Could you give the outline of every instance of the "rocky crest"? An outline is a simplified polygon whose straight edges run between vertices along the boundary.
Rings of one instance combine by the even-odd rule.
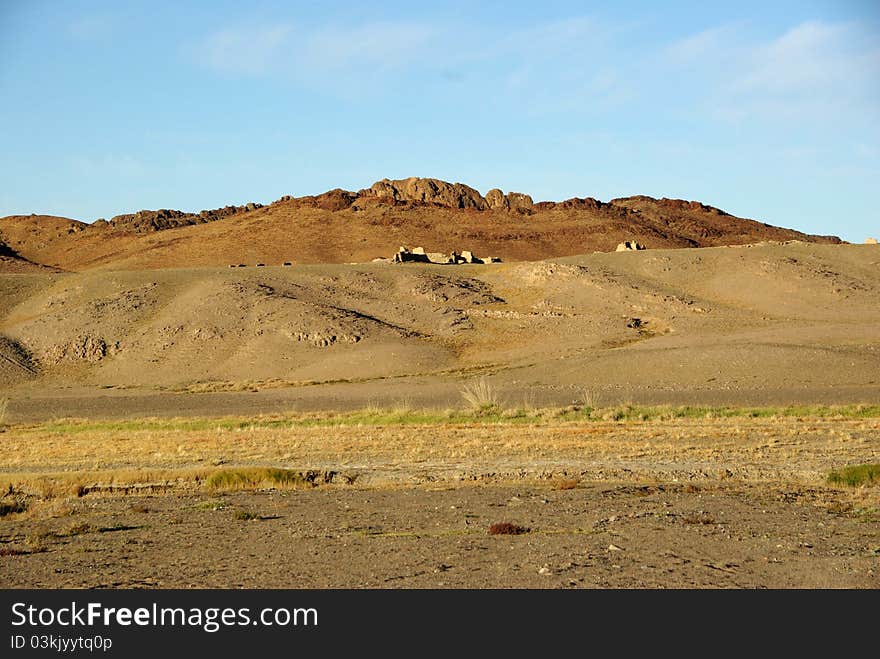
[[[429,204],[460,209],[471,209],[480,211],[497,209],[529,212],[533,205],[532,198],[526,194],[511,192],[506,195],[497,188],[489,191],[485,197],[473,188],[461,183],[451,183],[437,179],[411,177],[406,179],[396,180],[384,179],[375,183],[371,187],[358,192],[358,198],[376,198],[401,203]]]
[[[98,220],[91,225],[93,228],[135,233],[146,233],[179,227],[215,221],[239,213],[252,211],[261,208],[262,204],[252,202],[242,206],[229,205],[218,209],[203,210],[198,213],[189,213],[172,209],[142,210],[135,213],[114,216],[109,222],[105,220]]]

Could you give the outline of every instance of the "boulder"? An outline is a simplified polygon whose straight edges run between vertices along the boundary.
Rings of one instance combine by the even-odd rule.
[[[485,199],[490,209],[502,209],[506,210],[509,209],[509,204],[508,199],[500,189],[495,188],[488,191],[485,196]]]
[[[514,192],[510,192],[506,195],[508,208],[513,211],[531,211],[534,203],[531,196],[523,193]]]
[[[619,244],[616,248],[616,252],[633,251],[643,250],[647,248],[636,241],[626,241]]]

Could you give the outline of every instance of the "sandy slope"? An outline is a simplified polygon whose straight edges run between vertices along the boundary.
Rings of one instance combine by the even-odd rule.
[[[568,403],[592,389],[612,400],[697,400],[709,394],[724,394],[726,401],[877,400],[880,389],[880,304],[880,248],[870,246],[791,243],[694,250],[651,250],[637,253],[595,254],[543,262],[523,262],[488,266],[342,265],[3,275],[0,279],[0,380],[14,402],[50,394],[100,391],[120,396],[172,390],[207,391],[268,390],[285,406],[333,387],[333,396],[321,406],[346,407],[346,396],[388,403],[410,398],[442,404],[455,398],[463,381],[484,375],[515,403]]]

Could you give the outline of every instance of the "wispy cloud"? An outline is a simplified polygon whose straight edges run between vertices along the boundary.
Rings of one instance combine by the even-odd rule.
[[[761,40],[750,38],[745,25],[727,26],[705,31],[672,44],[666,51],[666,61],[672,68],[687,69],[694,82],[700,82],[702,106],[719,119],[739,121],[752,118],[787,121],[794,119],[813,120],[832,120],[847,115],[880,120],[880,47],[856,24],[809,21],[795,26],[775,38]]]
[[[397,84],[405,84],[411,89],[430,89],[439,85],[465,85],[488,96],[552,93],[564,96],[563,105],[581,102],[584,94],[607,94],[623,80],[598,54],[608,47],[611,30],[589,18],[575,17],[511,30],[500,26],[455,24],[412,21],[379,21],[356,25],[333,25],[307,29],[289,25],[226,29],[204,37],[197,46],[198,60],[217,74],[240,76],[273,76],[320,87],[335,86],[338,94],[352,86],[360,93],[374,89],[380,94],[388,72],[395,72]]]

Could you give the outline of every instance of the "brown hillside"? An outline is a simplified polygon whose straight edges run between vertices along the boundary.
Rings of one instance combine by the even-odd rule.
[[[733,216],[698,202],[638,196],[603,202],[590,198],[534,203],[529,195],[492,189],[485,196],[466,185],[430,179],[411,178],[397,181],[384,180],[358,192],[335,189],[320,195],[295,198],[286,196],[267,206],[252,203],[193,213],[163,209],[123,215],[89,225],[65,218],[35,215],[0,217],[0,237],[24,259],[67,270],[160,268],[284,262],[317,263],[361,262],[392,254],[400,245],[422,246],[434,251],[471,250],[481,255],[495,255],[507,260],[534,260],[614,249],[620,241],[634,239],[650,248],[703,247],[792,240],[839,243],[839,238],[809,235]]]

